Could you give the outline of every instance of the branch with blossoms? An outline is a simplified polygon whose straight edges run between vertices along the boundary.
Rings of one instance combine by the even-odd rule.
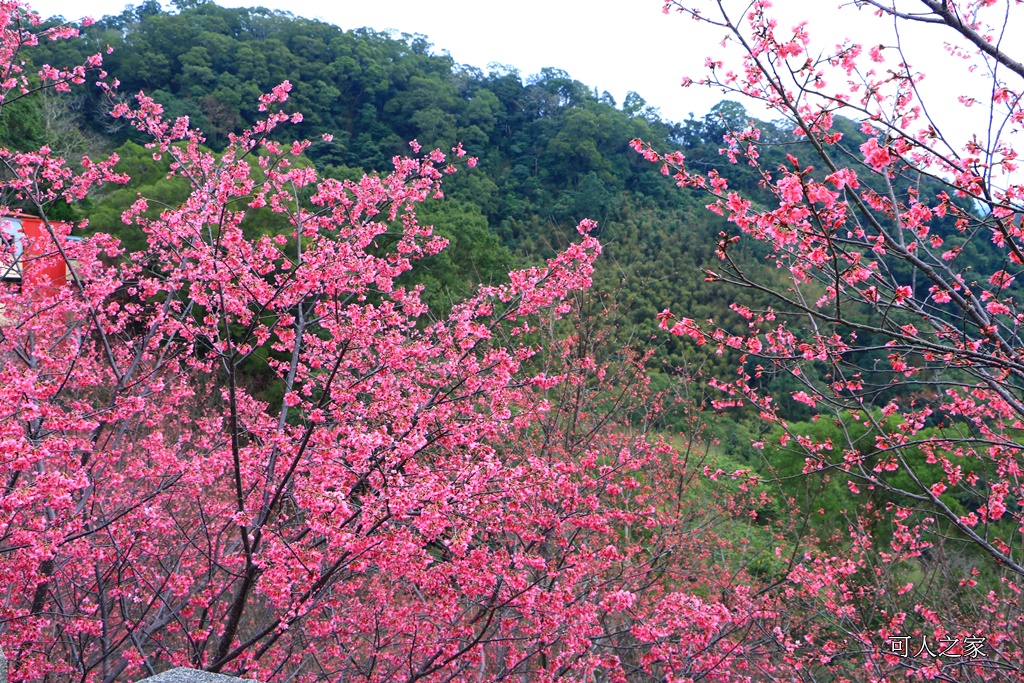
[[[117,87],[116,81],[112,84],[106,83],[107,74],[102,69],[102,52],[89,56],[83,64],[59,68],[44,63],[35,74],[27,74],[22,52],[44,40],[54,41],[74,38],[79,35],[79,29],[69,24],[62,24],[41,29],[42,19],[38,14],[32,12],[21,2],[10,1],[0,4],[0,108],[41,89],[52,88],[60,92],[69,92],[72,86],[84,84],[91,71],[98,79],[97,86],[105,90]],[[93,24],[91,19],[85,17],[80,23],[83,28]]]
[[[74,86],[85,84],[88,77],[96,78],[95,86],[112,93],[119,85],[116,79],[108,83],[108,74],[102,68],[103,52],[88,56],[82,64],[60,67],[43,64],[33,73],[28,72],[25,52],[42,41],[70,40],[79,36],[79,28],[66,23],[42,29],[42,19],[21,2],[0,2],[0,116],[6,107],[25,97],[44,90],[67,92]],[[40,215],[45,215],[45,209],[55,200],[76,201],[82,199],[91,187],[103,182],[124,182],[124,178],[111,171],[117,161],[116,156],[96,163],[85,156],[77,172],[68,167],[66,160],[54,154],[48,146],[36,150],[21,152],[0,148],[0,166],[4,171],[1,190],[5,202],[18,202]],[[81,26],[90,26],[92,19],[82,19]]]
[[[801,453],[804,477],[847,482],[854,506],[848,511],[851,534],[865,528],[867,541],[847,544],[846,558],[895,578],[900,563],[929,568],[940,546],[961,544],[982,570],[996,572],[1005,588],[1023,577],[1020,468],[1024,465],[1024,376],[1018,279],[1022,265],[1022,195],[1011,137],[1022,127],[1020,74],[1004,40],[1014,3],[922,1],[927,12],[910,15],[889,2],[862,2],[898,24],[910,21],[949,27],[966,40],[949,49],[975,62],[993,92],[988,125],[962,143],[944,136],[932,115],[942,104],[921,100],[920,74],[909,67],[898,31],[895,46],[842,43],[834,51],[816,52],[806,23],[783,31],[766,1],[736,4],[723,0],[703,3],[669,2],[664,7],[724,30],[737,55],[738,67],[710,56],[701,83],[757,100],[793,126],[793,141],[782,163],[767,165],[757,123],[724,135],[722,168],[704,173],[693,172],[682,153],[662,151],[636,139],[634,148],[683,188],[706,193],[708,209],[729,222],[717,245],[718,266],[709,264],[705,278],[748,290],[772,305],[758,309],[740,300],[731,307],[748,322],[745,331],[661,313],[662,329],[723,353],[734,350],[741,358],[734,377],[709,379],[723,396],[713,404],[720,409],[749,405],[774,429],[767,451]],[[758,170],[765,194],[748,197],[730,188],[727,167],[743,161]],[[1006,589],[989,600],[999,618],[989,622],[994,633],[1016,633],[1008,624],[1021,610],[1014,591]],[[968,612],[947,608],[920,628],[969,632]],[[757,241],[780,277],[767,279],[735,245]],[[816,420],[836,425],[829,438],[811,436],[786,406],[799,405]],[[970,681],[971,671],[924,659],[911,667],[922,673]],[[865,553],[878,549],[871,537],[882,527],[899,539],[879,565]],[[991,665],[1019,672],[1020,651],[1011,647],[997,652]],[[839,618],[857,602],[840,592],[827,610]],[[797,384],[783,400],[767,387],[778,376]],[[860,122],[860,138],[851,144],[856,127],[840,121],[840,114]],[[861,639],[885,640],[883,632],[853,631]],[[882,513],[867,503],[886,500]],[[867,660],[885,664],[878,651]],[[824,563],[830,551],[814,549]],[[960,97],[959,107],[977,103]]]

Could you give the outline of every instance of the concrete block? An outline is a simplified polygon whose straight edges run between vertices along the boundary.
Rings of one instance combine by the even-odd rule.
[[[137,683],[260,683],[252,679],[241,679],[230,676],[182,667],[178,667],[141,680]],[[6,679],[1,679],[0,683],[6,683]]]

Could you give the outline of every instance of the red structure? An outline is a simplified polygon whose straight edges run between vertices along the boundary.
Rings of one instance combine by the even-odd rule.
[[[2,246],[0,253],[0,278],[3,282],[20,283],[31,282],[42,287],[61,287],[66,284],[69,273],[68,265],[57,249],[42,218],[23,214],[0,217],[0,242]],[[66,232],[59,229],[64,225],[51,222],[51,226],[58,228],[59,233]],[[66,237],[67,242],[77,241],[82,238]]]

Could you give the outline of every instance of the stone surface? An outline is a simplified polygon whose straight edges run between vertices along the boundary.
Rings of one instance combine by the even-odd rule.
[[[187,668],[179,667],[138,681],[138,683],[260,683],[252,679],[241,679],[234,677]],[[6,683],[6,678],[2,678],[0,683]]]
[[[0,647],[0,683],[8,683],[8,672],[7,661],[3,651],[2,647]]]

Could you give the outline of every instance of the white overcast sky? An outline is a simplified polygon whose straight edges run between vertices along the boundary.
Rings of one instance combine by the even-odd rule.
[[[636,91],[668,119],[681,121],[692,111],[699,117],[723,97],[720,91],[680,87],[682,76],[701,77],[705,56],[724,54],[719,44],[724,33],[677,14],[663,15],[661,0],[521,0],[502,3],[473,0],[269,0],[262,2],[219,0],[223,6],[260,5],[334,23],[346,29],[362,27],[426,35],[437,51],[448,51],[456,61],[483,68],[494,62],[515,66],[525,78],[545,67],[558,67],[593,88],[610,92],[620,104],[628,90]],[[894,44],[891,21],[876,19],[869,12],[851,7],[838,8],[842,0],[775,0],[780,27],[787,29],[806,18],[816,50],[830,50],[846,36],[865,45]],[[966,91],[969,80],[956,80],[963,67],[947,58],[940,45],[951,33],[925,29],[903,31],[912,63],[929,74],[934,94]],[[95,18],[123,10],[125,0],[36,0],[30,5],[44,16],[61,15],[74,21],[86,13]],[[934,108],[948,113],[959,108],[947,93],[948,102]],[[965,129],[970,125],[950,118],[949,128]],[[765,116],[755,108],[749,107],[755,116]]]

